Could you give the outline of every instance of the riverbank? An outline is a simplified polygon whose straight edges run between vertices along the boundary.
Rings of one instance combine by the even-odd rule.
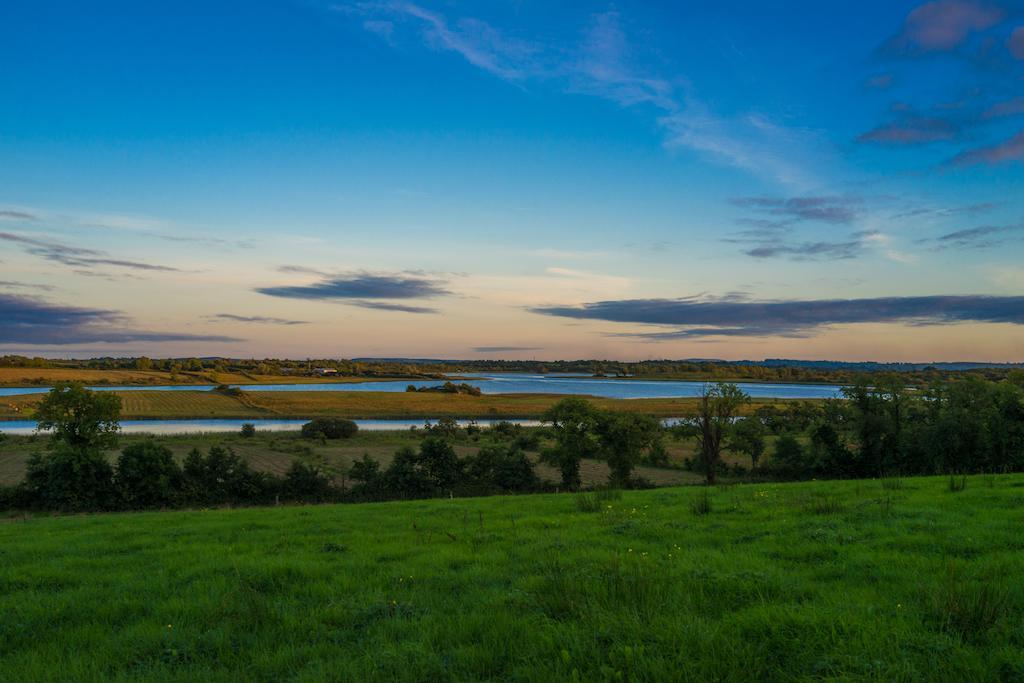
[[[214,418],[257,419],[304,419],[329,416],[353,419],[378,419],[399,418],[436,419],[444,417],[467,418],[536,418],[566,395],[552,394],[488,394],[477,396],[420,392],[392,392],[298,391],[276,392],[245,391],[232,394],[215,391],[135,391],[115,392],[122,398],[122,419],[210,419]],[[694,414],[699,400],[694,398],[616,399],[586,397],[602,409],[642,413],[658,417],[678,417]],[[45,393],[3,397],[0,401],[0,420],[32,420],[34,410]],[[763,405],[784,405],[795,400],[816,400],[812,399],[753,399],[745,409],[747,413]]]

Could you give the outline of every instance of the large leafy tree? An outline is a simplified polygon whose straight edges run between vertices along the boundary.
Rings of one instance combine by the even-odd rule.
[[[50,431],[55,443],[63,444],[77,451],[97,451],[112,448],[117,444],[121,406],[121,398],[112,392],[94,392],[75,382],[58,382],[43,399],[36,410],[37,427],[41,431]]]
[[[734,421],[743,405],[749,402],[749,397],[734,384],[722,382],[703,386],[699,400],[696,422],[696,435],[699,449],[698,453],[705,472],[706,481],[710,485],[716,482],[718,470],[721,464],[721,452],[727,436],[732,430]]]
[[[601,450],[610,470],[610,482],[617,486],[625,486],[629,484],[633,468],[640,462],[644,454],[658,442],[662,431],[661,422],[648,414],[609,412],[601,415],[598,421],[597,430]]]
[[[581,483],[580,472],[580,460],[584,457],[593,456],[600,452],[595,433],[600,413],[586,400],[576,397],[570,397],[560,401],[549,408],[542,417],[543,421],[551,424],[556,443],[553,447],[542,452],[541,457],[543,461],[558,468],[561,474],[561,484],[568,489],[578,489]]]

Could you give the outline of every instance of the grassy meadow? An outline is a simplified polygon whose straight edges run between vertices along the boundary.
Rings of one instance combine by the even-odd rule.
[[[970,476],[963,491],[951,492],[948,478],[689,487],[617,494],[539,495],[350,505],[14,518],[0,524],[0,681],[560,680],[736,680],[1020,681],[1024,673],[1024,475]]]
[[[425,392],[245,391],[235,395],[212,391],[133,391],[117,392],[122,399],[122,419],[294,418],[337,417],[356,419],[410,418],[417,419],[451,417],[463,419],[476,418],[535,418],[565,396],[546,394],[501,394],[476,396]],[[661,417],[671,417],[691,414],[696,410],[697,398],[618,399],[588,398],[597,408],[643,413]],[[32,419],[35,409],[45,393],[0,397],[0,419]],[[788,401],[777,399],[755,399],[744,409],[747,413],[764,404],[783,405]]]

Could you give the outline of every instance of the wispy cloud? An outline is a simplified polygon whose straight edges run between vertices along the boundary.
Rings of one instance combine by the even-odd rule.
[[[913,56],[952,51],[964,44],[975,33],[991,28],[1005,19],[1007,13],[998,5],[980,0],[935,0],[921,5],[910,12],[900,32],[883,46],[883,51],[893,54]]]
[[[857,141],[863,143],[872,143],[893,146],[902,146],[921,145],[950,140],[956,137],[958,130],[954,124],[947,120],[935,117],[926,117],[911,115],[903,118],[899,121],[879,126],[858,136]]]
[[[855,258],[861,254],[864,244],[859,239],[845,242],[829,242],[825,241],[794,243],[790,243],[782,241],[760,244],[743,251],[746,255],[756,258],[763,259],[785,257],[795,260],[843,260]]]
[[[1024,236],[1024,224],[997,226],[991,225],[959,230],[947,233],[936,238],[919,240],[925,244],[932,244],[934,250],[962,249],[981,249],[994,247],[1002,244],[1017,236]]]
[[[274,286],[257,288],[258,293],[283,298],[328,301],[334,301],[368,309],[409,313],[437,313],[436,309],[419,305],[381,301],[385,299],[400,300],[430,298],[452,295],[444,286],[444,281],[417,273],[384,274],[360,272],[356,273],[327,275],[321,281],[307,285]],[[288,272],[306,272],[298,267],[288,267]]]
[[[987,146],[980,147],[962,152],[949,160],[948,164],[953,166],[996,165],[1013,162],[1024,162],[1024,129],[1012,137],[1002,142]]]
[[[362,272],[348,275],[337,276],[309,285],[279,286],[257,288],[257,292],[271,296],[287,298],[321,300],[328,299],[401,299],[424,298],[448,295],[449,291],[444,289],[440,281],[407,274],[378,274]]]
[[[15,289],[28,289],[49,292],[54,291],[56,288],[51,285],[44,284],[28,283],[13,281],[0,281],[0,287],[3,287]]]
[[[429,307],[400,304],[389,302],[361,300],[346,301],[346,304],[368,309],[375,310],[420,314],[432,314],[439,313],[437,309]]]
[[[176,272],[177,268],[121,259],[111,258],[102,251],[87,248],[71,246],[55,242],[0,231],[0,240],[18,244],[28,253],[43,259],[74,267],[91,267],[104,265],[137,270],[149,271]]]
[[[669,331],[625,333],[630,336],[652,339],[679,339],[714,336],[810,336],[829,326],[870,323],[896,323],[916,325],[937,325],[973,322],[1024,324],[1024,296],[970,296],[883,297],[879,298],[764,301],[692,297],[679,299],[641,299],[593,302],[577,306],[543,306],[530,309],[535,313],[566,318],[677,327]]]
[[[0,220],[8,220],[15,221],[13,220],[33,221],[37,218],[34,214],[18,210],[0,210]]]
[[[1020,60],[1024,60],[1024,26],[1015,28],[1007,42],[1007,46],[1014,58]]]
[[[289,326],[310,324],[307,321],[284,319],[276,317],[262,316],[246,316],[224,313],[207,316],[207,319],[215,321],[267,324],[282,325]]]
[[[232,342],[243,341],[236,338],[218,335],[199,335],[174,332],[163,332],[138,330],[127,327],[128,319],[118,311],[52,304],[35,298],[0,293],[0,318],[5,322],[0,327],[0,343],[26,344],[33,346],[72,345],[87,343],[173,342]]]
[[[856,220],[861,212],[862,200],[858,197],[824,196],[778,197],[762,196],[758,197],[738,197],[728,200],[735,206],[776,217],[768,223],[761,223],[762,228],[771,225],[780,227],[804,221],[813,221],[834,224],[849,224]],[[749,221],[758,219],[746,219]]]
[[[1024,97],[1018,96],[1011,99],[995,103],[990,106],[982,114],[982,120],[990,120],[1020,115],[1024,115]]]
[[[683,76],[662,76],[639,66],[636,46],[622,29],[619,13],[612,11],[591,15],[577,46],[551,45],[509,36],[508,32],[473,17],[453,21],[441,14],[408,2],[368,2],[333,6],[336,10],[361,18],[364,29],[380,35],[380,26],[366,23],[402,20],[416,22],[420,28],[419,39],[427,47],[456,53],[471,64],[520,87],[531,82],[555,87],[563,92],[586,94],[629,108],[647,107],[663,132],[667,149],[687,149],[722,164],[789,186],[804,188],[819,184],[812,169],[826,146],[813,131],[785,126],[760,111],[726,117],[715,114]],[[394,31],[385,31],[389,44],[398,40]]]

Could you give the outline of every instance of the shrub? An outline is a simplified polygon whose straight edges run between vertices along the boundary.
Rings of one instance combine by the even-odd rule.
[[[243,395],[243,391],[239,388],[224,384],[219,384],[211,390],[211,391],[233,397],[239,397]]]
[[[949,478],[948,487],[950,492],[960,492],[966,489],[967,478],[964,474],[958,477],[951,474]]]
[[[241,427],[240,432],[240,436],[244,438],[250,438],[256,436],[256,429],[254,424],[250,423],[244,423]]]
[[[307,502],[322,502],[335,499],[336,493],[330,477],[320,469],[309,464],[296,460],[291,465],[284,478],[282,485],[282,491],[285,497],[290,500],[299,500]]]
[[[495,489],[506,492],[535,490],[540,485],[532,464],[523,450],[513,445],[490,445],[482,447],[477,455],[469,459],[466,466],[466,472],[477,484],[487,489]]]
[[[54,450],[44,455],[34,454],[28,462],[25,480],[25,492],[31,505],[46,509],[72,512],[77,511],[92,511],[110,509],[116,498],[113,483],[113,470],[102,453],[96,450],[74,448],[62,442],[58,442]]]
[[[267,476],[254,473],[245,461],[235,454],[233,450],[220,446],[213,446],[205,457],[196,448],[187,456],[183,464],[184,486],[187,497],[193,502],[205,504],[254,503],[270,499],[271,481]]]
[[[344,439],[348,439],[358,433],[358,425],[350,420],[338,418],[318,418],[312,420],[301,427],[301,433],[304,438]]]
[[[172,505],[178,501],[182,493],[182,471],[173,458],[171,451],[165,447],[152,442],[144,442],[127,446],[122,452],[118,460],[114,480],[114,484],[121,504],[130,509],[154,508]]]

